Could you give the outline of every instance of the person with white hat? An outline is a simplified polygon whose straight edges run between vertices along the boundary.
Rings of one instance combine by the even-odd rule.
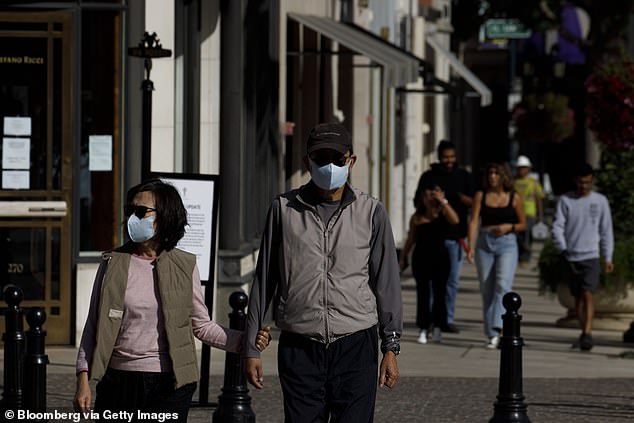
[[[528,265],[531,257],[532,237],[532,229],[535,224],[543,220],[543,205],[544,191],[539,181],[534,178],[529,174],[532,164],[529,158],[521,154],[517,159],[517,175],[514,181],[514,189],[522,195],[524,200],[524,207],[527,229],[518,235],[519,259],[520,268]]]

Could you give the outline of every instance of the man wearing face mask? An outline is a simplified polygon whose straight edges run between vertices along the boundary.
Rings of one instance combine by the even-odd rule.
[[[398,264],[391,226],[385,209],[381,202],[351,186],[347,180],[356,160],[348,131],[341,124],[320,124],[313,128],[309,135],[304,163],[312,178],[307,184],[275,198],[269,210],[258,257],[249,303],[246,342],[243,352],[246,358],[245,366],[249,382],[259,389],[263,388],[263,370],[259,352],[255,344],[257,331],[272,300],[274,320],[281,331],[278,348],[278,370],[284,398],[285,422],[370,422],[373,418],[377,379],[378,352],[377,327],[382,355],[378,384],[394,388],[398,379],[397,356],[400,350],[400,338],[402,330],[402,304]]]

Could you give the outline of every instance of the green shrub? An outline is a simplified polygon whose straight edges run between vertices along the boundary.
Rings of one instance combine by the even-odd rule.
[[[539,292],[541,296],[548,292],[554,294],[557,290],[558,283],[567,283],[568,276],[565,261],[561,254],[556,248],[553,240],[549,238],[545,241],[538,260],[539,278]]]
[[[631,215],[634,208],[634,165],[634,148],[627,150],[620,150],[603,148],[601,156],[601,168],[596,172],[595,181],[597,186],[597,190],[606,196],[610,205],[613,221],[614,234],[616,239],[626,241],[634,238],[634,220]],[[630,263],[634,268],[634,262],[630,261]]]
[[[616,240],[613,260],[615,268],[613,273],[609,277],[610,280],[621,282],[626,282],[634,286],[634,237],[627,240]]]

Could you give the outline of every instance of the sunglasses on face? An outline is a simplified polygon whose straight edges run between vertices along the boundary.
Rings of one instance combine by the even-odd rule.
[[[124,212],[126,216],[130,216],[134,214],[135,215],[140,219],[144,218],[147,213],[153,211],[157,211],[155,210],[157,209],[139,205],[127,205],[125,206],[124,207]]]
[[[321,155],[310,156],[310,158],[313,162],[319,166],[323,166],[327,165],[331,163],[337,166],[342,167],[346,165],[347,161],[350,157],[346,155],[339,155],[319,154]]]

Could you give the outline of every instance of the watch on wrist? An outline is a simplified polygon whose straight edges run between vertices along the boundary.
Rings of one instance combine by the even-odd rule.
[[[380,351],[384,354],[390,351],[394,353],[397,357],[400,353],[400,343],[393,343],[386,346],[382,346]]]

